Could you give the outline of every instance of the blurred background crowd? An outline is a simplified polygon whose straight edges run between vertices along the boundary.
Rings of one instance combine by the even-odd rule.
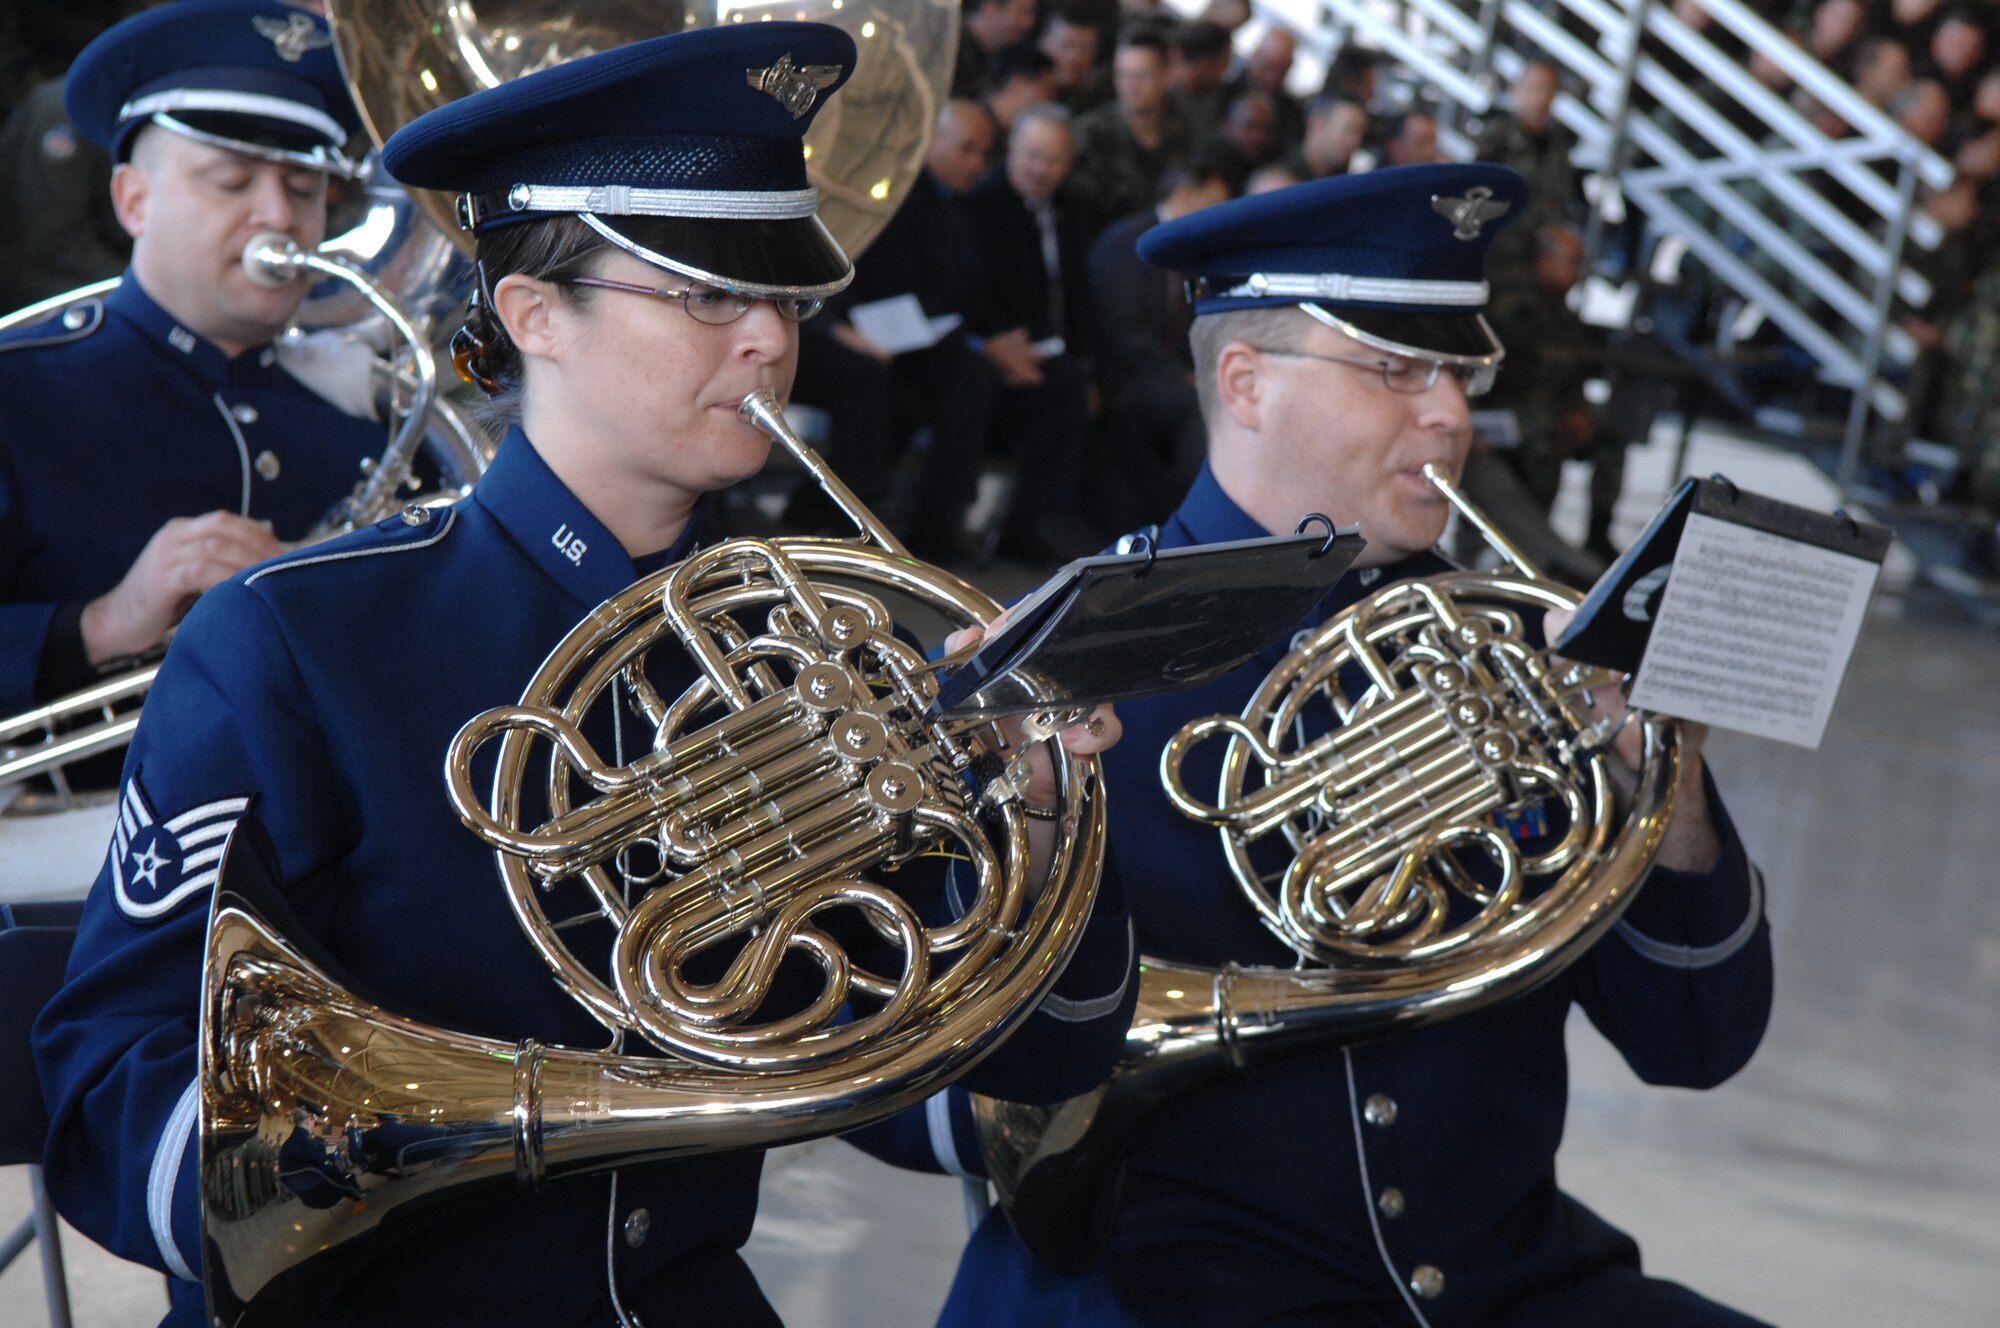
[[[1608,228],[1586,199],[1595,184],[1572,163],[1576,140],[1552,111],[1566,84],[1558,64],[1529,58],[1494,111],[1460,134],[1411,71],[1358,41],[1303,63],[1299,35],[1245,0],[1214,0],[1193,16],[1153,0],[966,0],[952,93],[912,198],[859,263],[854,287],[806,330],[795,401],[820,409],[820,441],[842,476],[928,559],[968,565],[997,554],[1038,564],[1085,552],[1168,512],[1201,461],[1204,434],[1192,384],[1182,283],[1138,262],[1136,240],[1148,226],[1234,196],[1340,173],[1437,160],[1447,149],[1515,166],[1533,182],[1533,217],[1509,228],[1494,256],[1495,326],[1510,353],[1493,395],[1475,403],[1484,448],[1542,510],[1555,500],[1566,460],[1591,462],[1586,545],[1606,556],[1625,446],[1646,433],[1658,396],[1614,392],[1620,334],[1579,318],[1578,286],[1590,272],[1644,271],[1655,236],[1629,212]],[[1991,524],[2000,489],[2000,265],[1991,242],[2000,226],[2000,41],[1994,5],[1951,0],[1759,0],[1749,6],[1957,170],[1948,187],[1919,189],[1917,209],[1943,229],[1944,242],[1906,255],[1937,292],[1925,307],[1890,312],[1921,351],[1894,379],[1912,403],[1898,433],[1946,448],[1948,497]],[[137,5],[121,0],[10,7],[0,21],[0,307],[14,308],[121,270],[126,246],[108,208],[108,163],[63,120],[59,83],[70,58],[95,33]],[[1748,392],[1814,405],[1812,364],[1688,261],[1663,313],[1682,343],[1740,355]],[[1764,50],[1742,48],[1698,0],[1671,0],[1670,10],[1832,139],[1846,126]],[[1815,298],[1783,263],[1737,235],[1736,249],[1803,306]],[[804,529],[844,524],[816,492],[796,491],[785,516]],[[1831,174],[1805,179],[1859,224],[1881,228]],[[1794,220],[1794,238],[1834,267],[1848,259]],[[1893,449],[1875,473],[1892,488],[1901,475]],[[1741,101],[1717,94],[1716,111],[1741,118]],[[1540,8],[1584,35],[1560,4]],[[1677,69],[1689,86],[1705,87],[1698,69]]]

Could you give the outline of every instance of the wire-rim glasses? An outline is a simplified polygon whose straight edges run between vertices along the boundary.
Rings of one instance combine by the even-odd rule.
[[[683,289],[671,290],[589,276],[571,276],[561,279],[567,284],[616,290],[680,302],[690,317],[705,325],[722,326],[739,321],[759,298],[768,298],[783,318],[794,323],[804,322],[819,313],[826,301],[822,298],[782,296],[760,297],[733,288],[720,288],[694,281]]]
[[[1463,364],[1417,358],[1373,359],[1258,346],[1259,351],[1266,354],[1325,361],[1378,370],[1385,386],[1390,391],[1405,395],[1420,395],[1434,387],[1441,371],[1449,371],[1467,398],[1479,397],[1490,391],[1497,377],[1498,364]]]

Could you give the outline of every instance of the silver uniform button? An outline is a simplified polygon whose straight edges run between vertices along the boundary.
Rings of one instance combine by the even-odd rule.
[[[1394,1100],[1387,1095],[1378,1093],[1367,1098],[1363,1105],[1363,1117],[1371,1125],[1383,1128],[1393,1125],[1397,1117],[1398,1107]]]
[[[265,449],[255,458],[254,467],[257,473],[266,481],[273,481],[280,475],[281,463],[274,453]]]
[[[1417,1266],[1412,1272],[1409,1282],[1410,1289],[1419,1296],[1428,1300],[1434,1300],[1440,1296],[1444,1288],[1444,1275],[1437,1267],[1425,1264]]]
[[[644,1245],[650,1230],[650,1215],[647,1209],[641,1207],[633,1210],[626,1219],[623,1225],[623,1238],[628,1247],[636,1250]]]
[[[255,407],[244,402],[231,408],[231,412],[238,422],[245,425],[253,425],[259,420],[259,414]]]
[[[419,504],[412,503],[406,506],[401,513],[401,518],[404,524],[413,527],[419,527],[428,523],[431,519],[432,514],[430,509]]]
[[[1399,1219],[1406,1213],[1406,1200],[1399,1188],[1390,1187],[1383,1190],[1377,1200],[1379,1210],[1385,1217],[1392,1220]]]

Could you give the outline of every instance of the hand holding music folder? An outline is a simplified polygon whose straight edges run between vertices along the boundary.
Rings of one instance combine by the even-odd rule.
[[[1014,606],[1005,627],[982,642],[974,657],[946,678],[931,711],[933,717],[997,716],[1053,706],[1082,708],[1200,686],[1247,661],[1272,642],[1286,637],[1343,575],[1365,543],[1353,529],[1335,530],[1216,544],[1087,557],[1068,563],[1040,588]]]
[[[1811,747],[1820,741],[1891,538],[1890,532],[1839,513],[1825,514],[1745,491],[1719,477],[1683,481],[1637,539],[1592,588],[1570,623],[1551,645],[1558,655],[1634,675],[1630,701],[1637,707]]]

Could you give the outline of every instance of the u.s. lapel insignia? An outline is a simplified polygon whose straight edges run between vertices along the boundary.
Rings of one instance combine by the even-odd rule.
[[[327,32],[320,30],[304,13],[294,13],[282,21],[268,16],[257,16],[252,19],[253,26],[258,33],[272,42],[278,56],[286,62],[298,63],[308,51],[329,46],[332,39]]]
[[[772,97],[795,119],[802,117],[812,109],[820,91],[837,81],[842,71],[839,65],[795,66],[788,52],[767,69],[746,71],[747,81],[751,87]]]
[[[1476,186],[1467,190],[1463,197],[1452,198],[1433,196],[1431,203],[1434,210],[1454,224],[1454,239],[1465,241],[1477,239],[1484,225],[1505,215],[1512,208],[1510,203],[1493,201],[1493,190],[1486,186]]]

